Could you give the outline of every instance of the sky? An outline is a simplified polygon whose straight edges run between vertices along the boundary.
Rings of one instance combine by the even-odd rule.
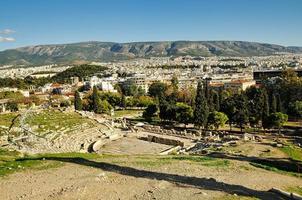
[[[15,48],[25,46],[43,44],[56,44],[89,41],[101,41],[122,42],[145,41],[204,40],[233,40],[261,42],[291,46],[302,46],[302,0],[3,0],[0,4],[0,50]]]

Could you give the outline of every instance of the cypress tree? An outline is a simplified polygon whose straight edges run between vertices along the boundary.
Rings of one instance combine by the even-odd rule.
[[[220,97],[218,92],[214,92],[213,94],[214,108],[216,111],[220,111]]]
[[[121,102],[120,106],[124,109],[126,108],[126,99],[124,93],[123,95],[122,93]]]
[[[214,93],[212,89],[209,89],[208,93],[207,102],[209,109],[210,113],[211,112],[215,111],[215,106],[214,97]]]
[[[268,125],[268,118],[270,114],[269,102],[268,97],[267,91],[264,88],[263,93],[263,99],[264,103],[263,101],[262,117],[262,127],[265,129]]]
[[[99,108],[99,103],[100,101],[98,93],[98,90],[96,86],[94,86],[93,89],[92,99],[93,107],[94,112],[97,113],[99,109],[98,106]]]
[[[78,91],[75,92],[75,97],[74,104],[75,110],[82,110],[82,101],[80,97],[80,95]]]
[[[280,95],[278,93],[276,100],[277,103],[275,104],[277,104],[276,109],[277,112],[282,112],[283,108],[282,110],[282,103]]]
[[[206,126],[209,113],[209,109],[207,103],[207,99],[206,101],[205,95],[202,84],[203,83],[199,82],[197,88],[195,103],[194,116],[194,124],[199,127],[204,127]]]
[[[249,116],[247,105],[247,100],[245,94],[235,95],[235,105],[236,111],[234,117],[234,121],[235,119],[236,124],[240,126],[241,132],[242,132],[244,126],[248,121],[248,114]]]
[[[271,113],[273,113],[277,112],[277,102],[275,94],[272,95],[271,104]]]

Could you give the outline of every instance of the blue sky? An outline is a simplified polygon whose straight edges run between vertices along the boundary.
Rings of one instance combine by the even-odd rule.
[[[295,46],[302,46],[302,0],[3,0],[0,5],[0,50],[29,45],[67,43],[86,41],[107,41],[120,42],[143,41],[184,40],[237,40],[261,42]],[[4,31],[8,29],[13,31]]]

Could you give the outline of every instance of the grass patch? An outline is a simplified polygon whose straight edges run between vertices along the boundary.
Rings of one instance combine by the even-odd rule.
[[[63,163],[53,161],[33,160],[29,159],[33,157],[29,156],[24,156],[18,152],[16,151],[9,151],[2,149],[0,149],[0,176],[4,176],[10,174],[23,170],[30,169],[36,169],[38,170],[51,168],[61,166],[62,164]]]
[[[161,158],[164,159],[174,160],[185,161],[197,163],[204,166],[213,167],[228,167],[230,163],[230,161],[228,160],[216,158],[214,158],[206,156],[172,156],[174,157]]]
[[[302,161],[302,149],[294,146],[292,145],[287,145],[289,146],[285,146],[279,149],[282,151],[286,154],[292,159],[298,161]]]
[[[285,122],[284,126],[298,127],[302,127],[302,123],[300,122],[288,121],[286,122]]]
[[[297,194],[302,195],[302,186],[297,186],[299,187],[289,187],[285,190],[292,193],[296,193]]]
[[[115,111],[114,112],[114,117],[117,118],[128,116],[139,116],[143,113],[142,112],[141,110],[117,110]]]
[[[9,127],[12,123],[13,119],[19,114],[17,113],[7,113],[5,114],[0,114],[0,126],[2,126]]]

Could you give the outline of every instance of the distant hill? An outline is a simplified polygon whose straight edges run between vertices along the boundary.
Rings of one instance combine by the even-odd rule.
[[[68,64],[95,61],[111,61],[122,60],[141,57],[162,56],[177,56],[181,55],[202,56],[260,56],[271,55],[277,53],[302,53],[302,47],[288,47],[277,45],[251,42],[235,41],[180,41],[146,42],[119,43],[107,42],[94,42],[87,42],[68,44],[42,45],[24,47],[15,49],[6,50],[0,52],[0,64],[29,64],[36,65],[56,63]]]

